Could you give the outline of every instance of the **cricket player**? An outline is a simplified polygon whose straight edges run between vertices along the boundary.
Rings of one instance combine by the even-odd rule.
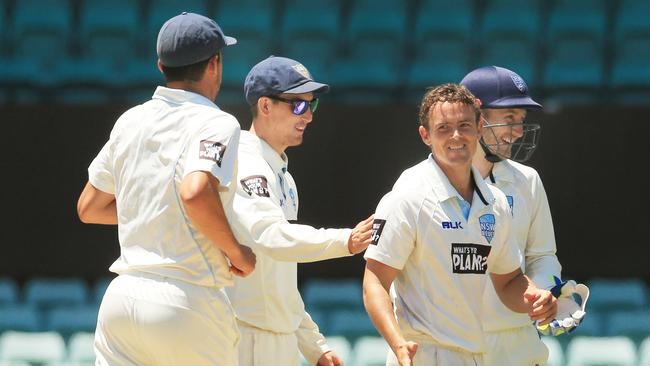
[[[470,166],[482,130],[478,122],[480,113],[477,100],[466,88],[455,84],[445,84],[429,90],[424,96],[420,108],[420,137],[431,150],[428,159],[404,171],[390,192],[382,198],[375,213],[372,242],[365,255],[367,261],[363,285],[365,306],[373,322],[392,350],[388,356],[387,365],[483,365],[483,355],[486,351],[481,326],[482,295],[489,276],[502,302],[514,311],[528,314],[531,319],[545,324],[554,318],[556,310],[555,299],[549,291],[536,288],[522,272],[520,253],[511,236],[512,218],[506,197],[500,190],[485,183],[478,171]]]
[[[556,255],[556,245],[551,215],[546,193],[539,174],[531,167],[518,163],[528,160],[537,146],[540,126],[532,123],[524,123],[529,109],[537,110],[543,107],[531,98],[525,81],[513,71],[498,66],[487,66],[473,70],[460,82],[481,101],[481,122],[483,132],[480,145],[474,156],[473,165],[487,183],[497,187],[506,194],[513,220],[512,229],[516,243],[523,255],[522,270],[539,288],[551,289],[558,284],[553,278],[560,279],[561,266]],[[486,365],[543,365],[548,361],[548,351],[528,317],[510,310],[499,299],[492,285],[485,288],[483,315],[482,319],[487,343]],[[584,285],[577,285],[573,282],[563,288],[564,296],[558,295],[558,317],[560,322],[552,322],[553,333],[558,334],[574,329],[583,318],[588,290]],[[583,304],[577,304],[570,295],[578,290],[584,298]]]
[[[78,201],[78,214],[83,223],[118,224],[120,256],[109,269],[118,275],[107,288],[100,307],[94,345],[97,365],[205,365],[236,366],[239,334],[234,313],[223,287],[233,284],[233,275],[248,276],[255,267],[255,256],[251,249],[238,243],[229,226],[223,209],[232,201],[235,187],[237,148],[240,131],[239,123],[234,117],[220,110],[214,103],[219,90],[222,74],[222,48],[236,43],[236,39],[225,36],[215,21],[198,14],[183,13],[168,20],[161,28],[157,42],[158,66],[166,80],[166,87],[158,87],[151,100],[128,110],[117,121],[108,140],[88,169],[89,179]]]
[[[342,365],[341,359],[330,349],[315,323],[307,313],[297,287],[297,262],[310,262],[352,255],[365,250],[370,242],[372,216],[361,222],[353,229],[321,229],[290,222],[298,218],[299,199],[297,186],[288,170],[288,159],[285,151],[288,147],[301,145],[305,131],[311,122],[321,95],[329,90],[329,85],[316,82],[302,64],[292,59],[272,56],[260,62],[251,69],[245,80],[244,88],[246,100],[251,107],[253,119],[250,131],[243,131],[240,140],[236,195],[231,211],[227,213],[237,239],[252,248],[257,256],[257,269],[250,277],[236,279],[235,286],[226,290],[234,306],[242,336],[239,349],[240,366],[276,365],[300,366],[300,351],[312,365],[327,366]]]

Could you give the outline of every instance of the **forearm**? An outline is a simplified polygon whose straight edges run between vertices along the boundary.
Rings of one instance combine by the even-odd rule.
[[[203,234],[220,249],[226,253],[236,249],[239,244],[234,236],[227,220],[218,190],[218,180],[203,181],[209,177],[203,177],[193,181],[184,181],[181,186],[181,199],[187,216],[192,225]]]
[[[494,274],[491,274],[496,291],[503,304],[511,310],[520,313],[528,313],[530,310],[530,306],[527,300],[525,299],[524,294],[534,287],[534,286],[530,279],[520,272],[507,281],[495,282]]]
[[[531,256],[526,256],[526,268],[525,275],[538,287],[544,289],[549,289],[555,285],[552,277],[556,276],[561,279],[561,265],[555,254],[547,254],[549,255]]]
[[[373,323],[378,331],[387,342],[393,351],[397,354],[397,349],[405,344],[406,341],[401,332],[398,325],[393,312],[393,306],[388,291],[367,268],[364,276],[363,289],[363,295],[364,305]]]

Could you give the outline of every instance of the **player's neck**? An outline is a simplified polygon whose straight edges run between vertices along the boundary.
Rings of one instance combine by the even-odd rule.
[[[472,177],[471,168],[466,165],[462,166],[439,166],[443,171],[451,184],[461,196],[464,200],[471,204],[472,201],[473,193],[474,189],[474,185],[472,182]]]
[[[488,161],[485,157],[485,152],[481,149],[477,149],[477,150],[472,160],[472,164],[480,173],[483,179],[487,178],[492,170],[494,163]]]
[[[278,155],[283,156],[285,149],[286,151],[286,147],[276,142],[272,137],[273,137],[271,133],[267,133],[263,128],[259,128],[261,126],[257,124],[253,119],[249,132],[256,136],[267,143],[272,149],[278,153]],[[256,124],[258,127],[256,129]]]

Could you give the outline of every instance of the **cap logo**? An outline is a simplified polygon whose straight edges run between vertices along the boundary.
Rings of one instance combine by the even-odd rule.
[[[293,69],[301,75],[306,78],[311,80],[312,78],[309,72],[302,64],[298,63],[298,64],[292,66]]]
[[[516,74],[511,72],[509,74],[514,84],[520,91],[520,92],[525,93],[527,87],[525,82],[524,81],[520,76]]]

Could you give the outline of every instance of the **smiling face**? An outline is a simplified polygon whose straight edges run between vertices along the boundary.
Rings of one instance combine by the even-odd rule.
[[[429,116],[428,127],[420,126],[419,131],[422,139],[431,149],[434,159],[443,170],[461,168],[469,169],[472,158],[476,150],[481,128],[477,125],[475,109],[472,105],[459,102],[443,102],[434,104],[430,110]]]
[[[265,140],[277,151],[281,153],[289,147],[302,144],[304,132],[307,127],[312,120],[313,116],[311,109],[309,108],[302,115],[295,115],[291,104],[282,101],[266,98],[269,102],[267,130],[265,134]],[[302,99],[300,100],[310,101],[314,99],[314,95],[311,93],[293,94],[282,94],[278,96],[288,100]]]
[[[524,123],[527,113],[526,109],[520,108],[508,108],[506,109],[484,109],[482,122],[483,126],[483,140],[493,154],[505,159],[511,158],[513,143],[519,140],[524,134]]]

